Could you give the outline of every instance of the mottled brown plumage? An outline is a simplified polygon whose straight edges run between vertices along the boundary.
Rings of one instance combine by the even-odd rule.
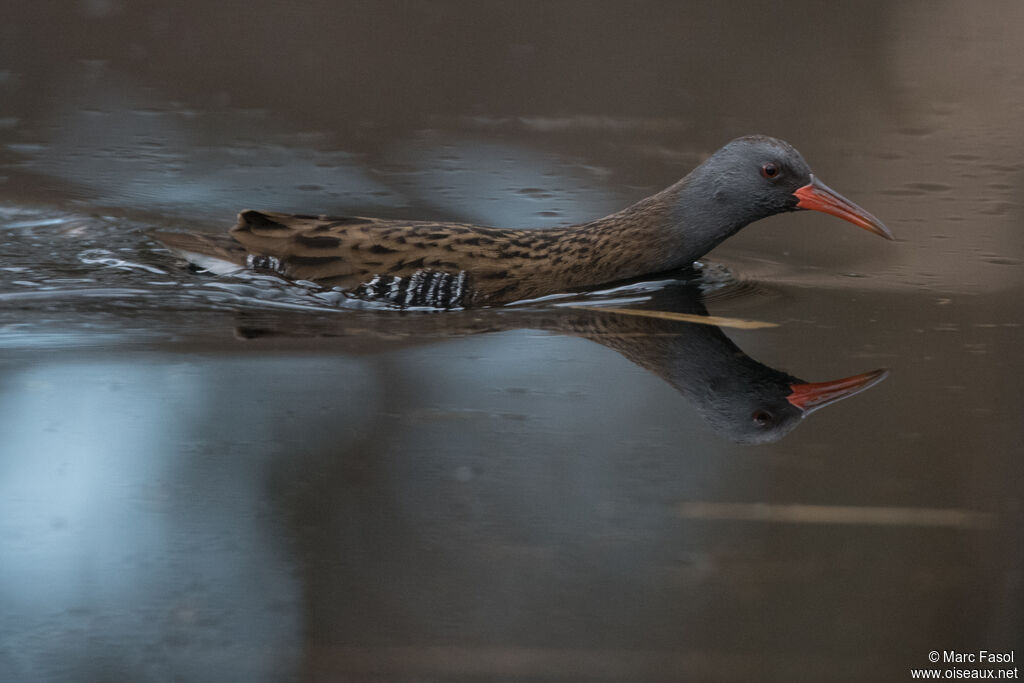
[[[497,304],[590,287],[688,265],[751,221],[776,213],[802,208],[795,193],[816,183],[799,153],[785,142],[754,135],[733,141],[676,184],[615,214],[575,226],[546,229],[504,229],[465,224],[391,220],[373,218],[295,215],[244,210],[228,236],[156,231],[153,235],[188,258],[208,257],[350,291],[357,296],[408,306],[460,307]],[[770,176],[764,171],[771,163],[779,172]],[[880,226],[876,219],[858,209],[865,218]]]
[[[228,236],[159,232],[153,235],[169,246],[184,252],[198,252],[239,264],[274,270],[291,279],[306,280],[357,292],[377,279],[391,285],[391,278],[412,278],[418,273],[464,274],[464,293],[452,305],[481,305],[496,304],[597,285],[674,267],[679,249],[659,228],[667,210],[665,197],[656,195],[619,213],[578,226],[540,230],[491,228],[467,224],[388,220],[359,217],[300,216],[269,212],[243,211]],[[409,304],[430,304],[421,296],[411,295]],[[367,291],[368,298],[387,298]]]

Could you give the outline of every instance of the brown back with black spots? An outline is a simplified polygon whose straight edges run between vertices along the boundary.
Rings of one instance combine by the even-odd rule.
[[[454,277],[462,273],[469,290],[463,294],[463,305],[496,304],[620,280],[674,265],[656,253],[653,265],[649,249],[664,215],[663,203],[647,201],[612,216],[583,225],[540,230],[491,228],[469,224],[389,220],[361,217],[308,216],[244,210],[231,234],[250,254],[274,257],[280,263],[279,271],[288,278],[307,280],[364,292],[377,291],[385,280],[410,278],[418,273],[444,273]]]

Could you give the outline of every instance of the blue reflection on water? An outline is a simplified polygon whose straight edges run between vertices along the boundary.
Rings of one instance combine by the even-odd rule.
[[[188,427],[208,409],[210,377],[193,363],[108,362],[37,364],[6,375],[0,395],[0,432],[3,436],[0,472],[0,626],[6,637],[0,652],[0,669],[19,679],[48,680],[67,668],[125,680],[144,675],[236,675],[243,660],[247,678],[255,681],[289,663],[298,639],[298,590],[281,555],[273,525],[259,515],[265,462],[198,475],[208,481],[191,481],[202,446],[187,439]]]

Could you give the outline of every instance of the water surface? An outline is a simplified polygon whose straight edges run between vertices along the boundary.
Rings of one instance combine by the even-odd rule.
[[[162,680],[906,680],[931,650],[1021,650],[1022,618],[1021,367],[1024,185],[1022,10],[1018,4],[913,3],[749,4],[312,3],[300,11],[269,3],[132,3],[92,0],[11,7],[0,29],[0,679],[21,681]],[[149,227],[225,231],[241,208],[466,221],[535,228],[589,221],[671,184],[730,138],[752,132],[791,140],[826,182],[882,218],[899,238],[891,244],[825,215],[789,214],[755,224],[708,256],[703,268],[593,294],[480,311],[397,312],[265,276],[216,277],[191,271],[144,234]],[[749,392],[783,374],[815,383],[888,367],[888,378],[855,397],[751,436]],[[601,312],[606,306],[771,323],[748,329]]]

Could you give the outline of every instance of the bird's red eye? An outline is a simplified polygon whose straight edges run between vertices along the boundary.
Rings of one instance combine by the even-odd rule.
[[[766,162],[761,169],[761,175],[767,179],[774,179],[780,174],[780,168],[775,162]]]
[[[770,412],[763,410],[757,410],[752,414],[752,419],[755,424],[762,427],[769,425],[774,418]]]

